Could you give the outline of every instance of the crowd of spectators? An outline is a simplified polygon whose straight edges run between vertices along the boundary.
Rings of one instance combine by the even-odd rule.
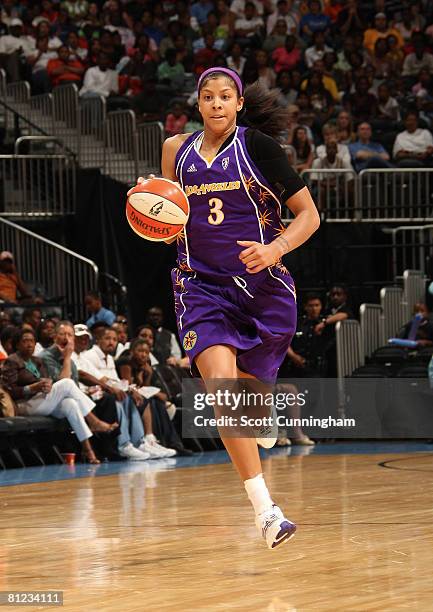
[[[74,323],[61,319],[50,311],[51,306],[35,305],[24,308],[14,308],[9,304],[0,314],[0,384],[3,401],[6,394],[14,404],[13,412],[17,415],[42,415],[61,419],[66,418],[82,447],[82,457],[93,463],[100,462],[91,440],[94,434],[103,440],[104,456],[140,461],[190,454],[183,444],[173,420],[176,414],[176,407],[168,393],[170,387],[161,386],[161,374],[155,370],[155,366],[164,365],[171,375],[181,377],[186,364],[174,334],[163,327],[163,315],[160,308],[154,307],[147,312],[146,323],[138,328],[133,338],[129,339],[129,327],[127,318],[102,306],[101,297],[96,293],[90,292],[83,298],[90,316],[86,322]]]
[[[210,66],[225,65],[240,73],[245,83],[259,82],[276,93],[279,103],[288,109],[287,127],[281,137],[298,169],[321,168],[352,168],[357,172],[367,167],[412,166],[433,166],[433,140],[431,132],[433,114],[433,4],[427,0],[247,0],[199,0],[193,3],[183,0],[143,0],[90,2],[86,0],[40,1],[3,0],[0,16],[0,63],[7,71],[10,79],[29,78],[34,93],[44,93],[63,83],[76,83],[83,99],[99,94],[107,99],[108,108],[132,108],[140,120],[162,120],[168,135],[201,128],[201,119],[196,107],[195,84],[199,75]]]

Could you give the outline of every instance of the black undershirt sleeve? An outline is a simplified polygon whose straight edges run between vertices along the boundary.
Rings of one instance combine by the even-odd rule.
[[[292,196],[305,187],[305,183],[292,167],[290,166],[287,155],[281,147],[272,137],[268,136],[256,129],[248,129],[246,132],[246,144],[248,153],[263,176],[272,185],[280,192],[280,197],[283,204]]]

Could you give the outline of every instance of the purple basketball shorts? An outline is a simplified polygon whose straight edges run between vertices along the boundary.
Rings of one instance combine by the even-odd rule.
[[[237,365],[240,370],[263,380],[274,382],[279,368],[289,347],[296,329],[297,309],[294,283],[289,273],[274,266],[256,274],[220,278],[200,277],[194,272],[184,272],[177,268],[172,270],[176,314],[179,333],[183,347],[192,365],[195,357],[206,348],[220,344],[229,345],[237,349]]]

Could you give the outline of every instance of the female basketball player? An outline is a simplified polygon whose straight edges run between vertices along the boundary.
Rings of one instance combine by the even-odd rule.
[[[178,182],[189,198],[190,216],[184,231],[178,238],[178,267],[172,271],[178,327],[184,349],[204,380],[219,379],[251,378],[274,381],[296,328],[296,296],[293,280],[281,262],[281,257],[304,243],[319,226],[319,216],[307,188],[290,166],[282,149],[268,134],[275,135],[285,127],[286,115],[275,103],[273,95],[254,85],[244,90],[238,74],[226,68],[216,67],[205,71],[198,82],[198,107],[204,122],[204,131],[170,137],[164,142],[162,158],[162,176]],[[221,430],[222,440],[242,480],[256,515],[256,525],[271,549],[293,536],[297,526],[285,518],[279,507],[273,503],[263,478],[257,443],[270,447],[275,441],[225,436]],[[280,222],[281,201],[288,206],[295,218],[287,228]]]

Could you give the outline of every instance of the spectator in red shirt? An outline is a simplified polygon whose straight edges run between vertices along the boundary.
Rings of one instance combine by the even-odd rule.
[[[58,49],[58,58],[49,60],[47,67],[47,71],[53,87],[60,85],[58,84],[73,83],[80,85],[85,69],[81,61],[77,59],[71,59],[69,49],[64,45]]]
[[[274,50],[272,54],[272,58],[275,63],[274,65],[274,69],[277,74],[282,70],[291,71],[301,62],[301,54],[299,49],[295,47],[296,39],[293,35],[288,35],[286,38],[284,47],[279,47]]]

